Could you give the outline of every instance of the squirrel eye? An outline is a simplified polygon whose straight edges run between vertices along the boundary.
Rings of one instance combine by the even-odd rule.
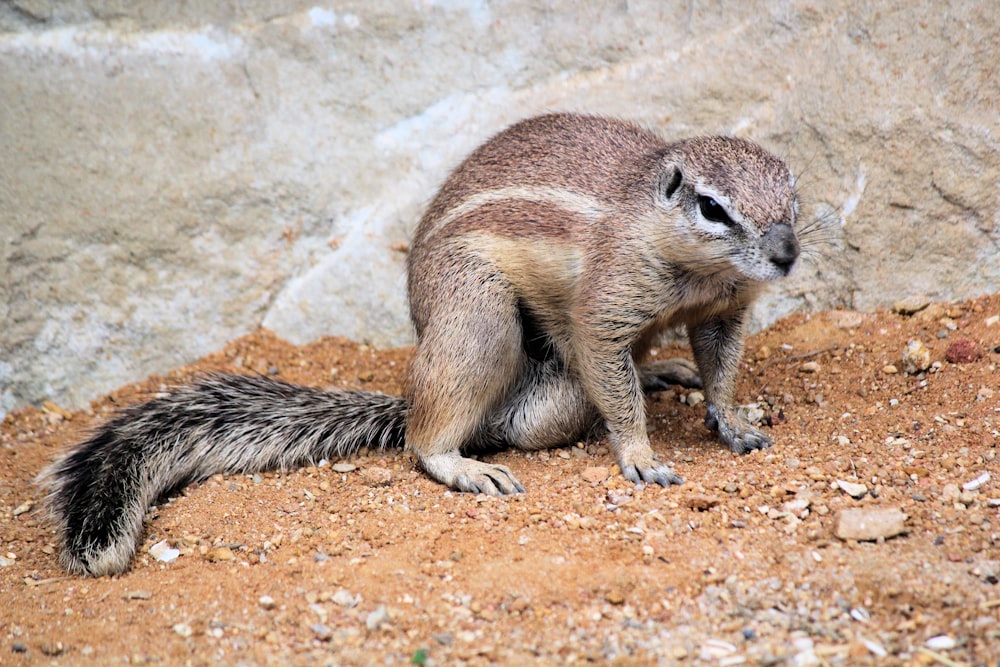
[[[701,215],[707,220],[732,226],[733,222],[724,209],[715,199],[705,196],[700,196],[698,199],[698,204]]]

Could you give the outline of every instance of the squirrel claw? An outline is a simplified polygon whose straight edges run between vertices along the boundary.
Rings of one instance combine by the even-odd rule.
[[[683,483],[683,479],[677,475],[667,466],[654,459],[649,466],[627,465],[621,465],[623,476],[629,481],[636,484],[643,482],[648,484],[655,483],[665,487],[675,484],[679,485]]]
[[[751,451],[769,448],[773,444],[771,438],[765,434],[753,428],[734,415],[728,415],[714,405],[710,405],[707,411],[705,421],[707,427],[718,432],[719,439],[735,453],[744,454]]]

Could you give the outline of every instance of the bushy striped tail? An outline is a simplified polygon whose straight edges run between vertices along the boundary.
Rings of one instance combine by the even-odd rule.
[[[152,400],[124,409],[40,475],[48,490],[48,506],[59,528],[62,544],[60,563],[71,572],[98,576],[126,571],[135,554],[147,509],[161,497],[217,473],[228,474],[294,468],[325,458],[349,456],[362,447],[390,448],[403,446],[407,406],[404,399],[370,392],[306,388],[265,377],[213,374]]]

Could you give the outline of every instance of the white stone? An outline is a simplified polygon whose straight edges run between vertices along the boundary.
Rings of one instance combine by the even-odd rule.
[[[185,623],[178,623],[172,626],[173,631],[178,635],[185,638],[191,637],[193,634],[193,629],[189,624]]]
[[[939,635],[927,639],[924,644],[927,648],[935,650],[948,650],[953,648],[957,645],[955,639],[947,635]]]
[[[149,553],[155,560],[163,562],[171,562],[177,559],[180,554],[179,550],[175,548],[171,548],[166,540],[161,540],[150,547]]]
[[[974,491],[980,489],[985,484],[990,481],[991,477],[989,472],[984,472],[972,480],[963,484],[961,488],[965,491]]]

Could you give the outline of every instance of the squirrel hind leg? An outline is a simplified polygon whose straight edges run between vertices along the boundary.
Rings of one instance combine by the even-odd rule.
[[[501,495],[523,492],[524,488],[509,469],[463,457],[460,452],[483,431],[492,412],[506,401],[525,369],[527,361],[524,353],[516,300],[495,282],[483,280],[472,289],[455,292],[447,302],[437,302],[435,315],[429,319],[410,367],[410,407],[407,420],[406,443],[430,477],[458,491]]]
[[[599,414],[589,401],[581,384],[564,369],[558,360],[552,359],[542,363],[532,362],[509,399],[491,415],[484,438],[487,442],[503,441],[506,445],[527,451],[533,451],[564,446],[594,433],[603,422]]]

